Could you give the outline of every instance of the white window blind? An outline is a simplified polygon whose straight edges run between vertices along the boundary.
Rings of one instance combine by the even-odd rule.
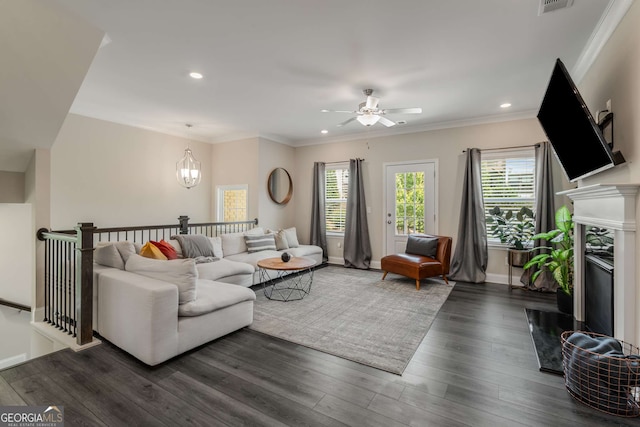
[[[528,147],[521,149],[516,149],[489,151],[481,152],[481,170],[483,197],[486,217],[491,209],[497,206],[504,210],[511,210],[515,213],[523,207],[527,207],[535,211],[535,153],[533,148]],[[500,243],[498,239],[492,237],[488,229],[487,234],[490,243]]]
[[[349,173],[347,164],[333,165],[327,166],[325,170],[325,204],[326,230],[328,234],[343,234],[345,230],[346,206],[348,194],[348,187]]]

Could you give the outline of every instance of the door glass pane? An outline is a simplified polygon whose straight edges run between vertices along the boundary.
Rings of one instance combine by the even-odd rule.
[[[425,229],[424,213],[424,172],[395,173],[396,189],[395,207],[396,219],[396,235],[406,235],[412,233],[424,233]]]

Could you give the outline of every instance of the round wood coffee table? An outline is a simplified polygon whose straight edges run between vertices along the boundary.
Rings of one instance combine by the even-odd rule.
[[[284,301],[301,300],[306,295],[310,293],[313,276],[313,271],[312,267],[316,264],[312,259],[304,257],[293,257],[287,262],[282,261],[281,258],[269,258],[258,261],[258,265],[260,274],[260,280],[262,284],[265,297],[271,300]]]

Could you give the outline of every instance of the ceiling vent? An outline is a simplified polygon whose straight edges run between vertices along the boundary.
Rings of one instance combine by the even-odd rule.
[[[569,7],[573,4],[573,0],[540,0],[539,11],[538,16],[542,15],[542,14]]]

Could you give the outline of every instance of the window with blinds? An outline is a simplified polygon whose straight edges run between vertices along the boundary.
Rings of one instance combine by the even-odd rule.
[[[347,164],[334,165],[327,166],[325,170],[325,204],[326,230],[328,234],[344,234],[345,229],[346,207],[348,192],[348,181],[349,177]]]
[[[485,216],[489,216],[489,211],[496,206],[503,210],[511,210],[515,213],[523,207],[527,207],[535,211],[535,155],[534,148],[528,147],[521,149],[516,149],[489,151],[481,152],[481,171]],[[489,243],[494,244],[501,244],[497,238],[492,237],[489,229],[486,230]]]

